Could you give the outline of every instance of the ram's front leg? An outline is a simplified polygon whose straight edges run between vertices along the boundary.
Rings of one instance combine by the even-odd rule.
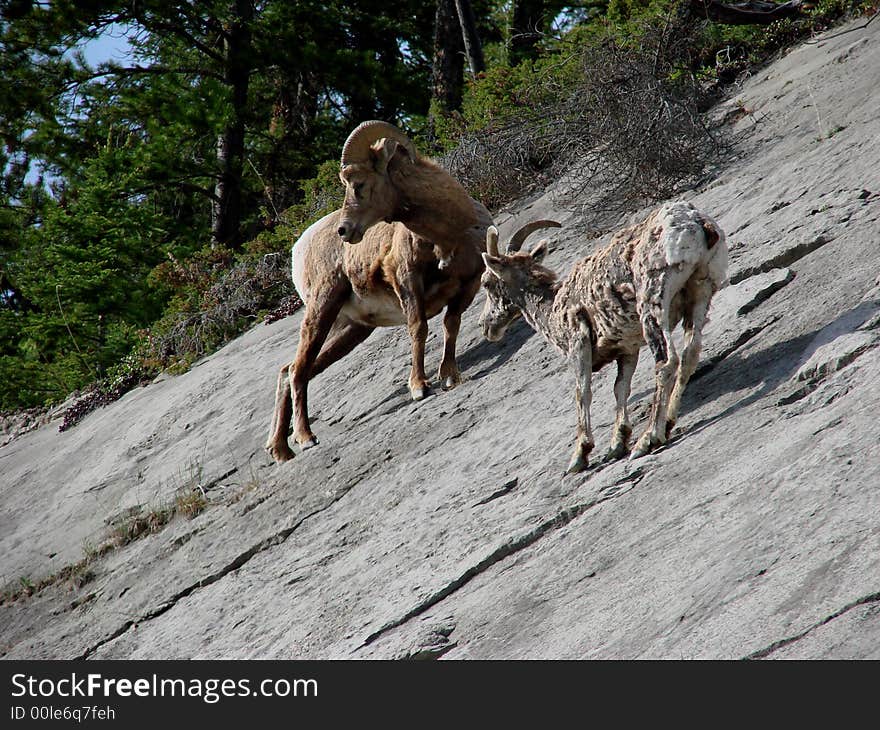
[[[444,353],[439,369],[438,378],[445,389],[453,388],[461,382],[461,376],[456,359],[456,348],[462,314],[473,301],[480,286],[480,278],[476,277],[471,281],[465,282],[460,292],[448,302],[444,319]]]
[[[429,393],[429,384],[425,370],[425,347],[428,331],[428,326],[425,308],[423,288],[421,281],[418,277],[411,275],[406,275],[399,280],[398,295],[407,318],[407,326],[411,340],[412,360],[411,372],[409,380],[409,388],[413,400],[421,400]]]
[[[661,306],[648,303],[641,315],[643,333],[655,359],[655,391],[649,424],[646,430],[637,441],[629,458],[634,459],[645,455],[664,444],[667,438],[667,413],[669,400],[680,362],[672,339],[668,311]]]
[[[580,330],[578,340],[574,343],[571,360],[576,379],[576,397],[578,424],[577,439],[572,457],[566,473],[577,473],[587,468],[589,462],[588,457],[594,446],[594,441],[590,421],[591,391],[592,359],[592,344],[588,320],[581,322],[579,317]]]
[[[632,378],[638,362],[638,350],[632,354],[623,355],[617,359],[617,375],[614,386],[614,393],[616,401],[616,416],[610,449],[606,455],[605,460],[613,460],[623,458],[629,451],[628,443],[632,430],[628,409],[628,400],[630,395]]]

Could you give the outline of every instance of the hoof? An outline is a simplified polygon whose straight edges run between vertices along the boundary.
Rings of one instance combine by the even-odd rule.
[[[630,455],[630,460],[632,460],[648,454],[656,448],[663,445],[664,442],[652,437],[649,433],[645,433],[637,442]]]
[[[567,468],[566,474],[575,474],[583,471],[589,466],[589,454],[593,447],[592,443],[587,445],[580,445],[576,448]]]
[[[421,387],[413,388],[410,389],[412,401],[418,401],[422,400],[429,394],[429,389],[426,385]]]
[[[296,456],[287,443],[281,444],[267,444],[266,449],[275,462],[282,463],[293,459]]]
[[[314,434],[308,434],[307,436],[297,437],[295,439],[300,448],[304,450],[314,447],[318,445],[318,440]]]
[[[605,463],[618,460],[624,458],[630,452],[625,444],[618,444],[608,450],[602,459],[602,463]]]
[[[461,375],[456,368],[454,371],[447,370],[445,374],[442,369],[438,374],[438,378],[441,383],[444,390],[449,390],[459,385],[462,381]]]
[[[665,438],[668,440],[676,424],[676,420],[667,420],[665,427]]]

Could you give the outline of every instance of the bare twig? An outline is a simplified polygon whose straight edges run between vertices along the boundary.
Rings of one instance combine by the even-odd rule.
[[[806,40],[804,44],[819,44],[846,34],[867,28],[880,14],[880,10],[876,10],[873,16],[862,25],[842,31],[822,38]]]

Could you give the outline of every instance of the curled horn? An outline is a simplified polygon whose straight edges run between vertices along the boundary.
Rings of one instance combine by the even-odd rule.
[[[369,159],[369,149],[373,143],[382,138],[389,138],[393,139],[403,146],[414,161],[418,157],[414,144],[405,134],[396,127],[383,121],[373,120],[361,123],[351,132],[344,144],[341,155],[341,166],[357,163],[363,163]]]
[[[489,255],[496,257],[500,255],[498,247],[499,237],[498,229],[494,226],[490,226],[487,230],[486,235],[486,248]]]
[[[552,220],[537,220],[526,224],[519,229],[511,238],[507,248],[507,253],[512,253],[520,250],[521,246],[529,235],[535,231],[545,228],[562,228],[561,224]]]

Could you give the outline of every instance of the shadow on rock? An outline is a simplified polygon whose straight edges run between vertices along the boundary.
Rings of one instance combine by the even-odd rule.
[[[463,353],[459,359],[459,366],[469,380],[479,380],[508,361],[536,332],[521,319],[518,319],[509,329],[503,340],[499,342],[491,342],[484,339]],[[486,361],[492,361],[485,367],[472,373],[470,371]]]
[[[694,424],[686,431],[693,433],[703,429],[737,411],[746,408],[776,390],[785,383],[791,380],[801,365],[816,348],[820,333],[826,332],[851,331],[862,325],[876,309],[861,303],[856,307],[843,313],[832,321],[802,335],[778,343],[744,357],[735,352],[720,362],[696,384],[685,392],[683,400],[684,414],[698,405],[707,403],[727,393],[759,387],[756,390],[717,414]]]

